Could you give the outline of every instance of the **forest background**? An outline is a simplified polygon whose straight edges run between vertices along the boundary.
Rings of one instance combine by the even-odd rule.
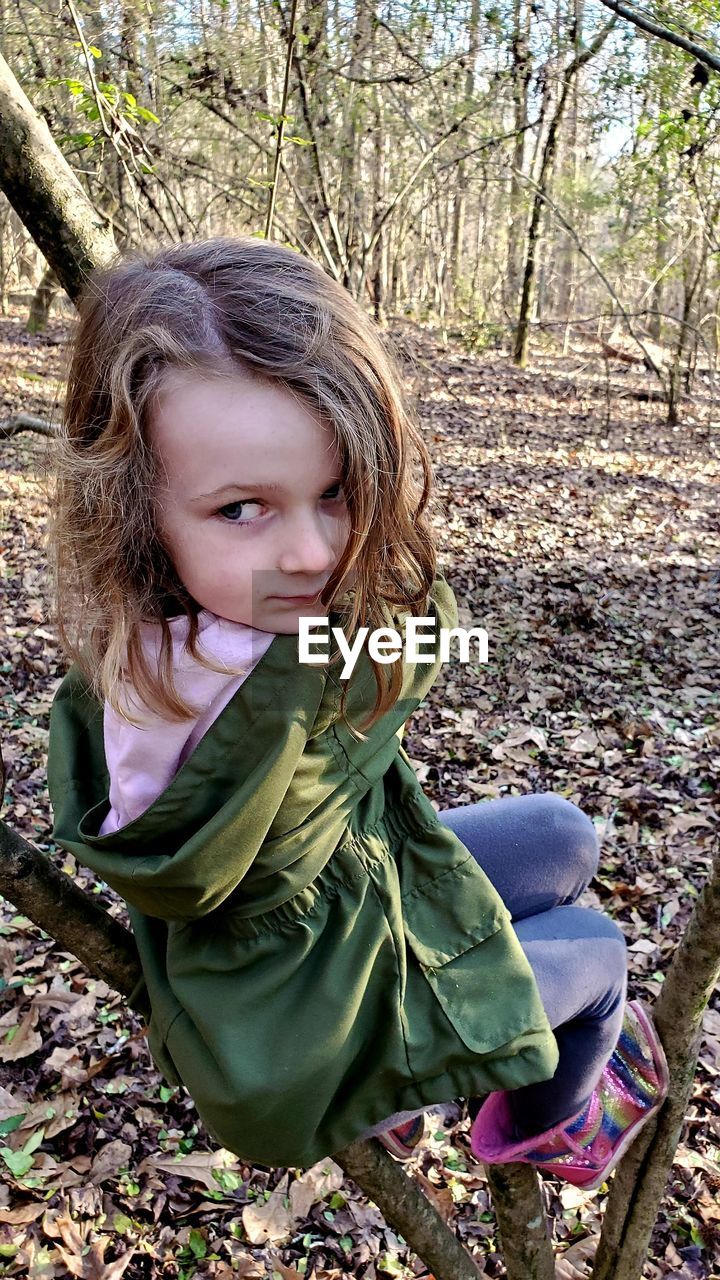
[[[444,517],[438,534],[465,625],[485,624],[495,648],[487,668],[448,671],[409,726],[406,743],[426,792],[439,808],[530,790],[553,789],[584,806],[602,835],[601,870],[584,900],[609,910],[628,936],[632,992],[653,1001],[704,881],[716,846],[720,766],[717,451],[720,234],[720,4],[558,0],[425,4],[197,3],[41,4],[0,0],[0,51],[121,250],[233,231],[271,237],[312,256],[374,315],[396,349],[433,458]],[[406,1244],[341,1176],[255,1169],[217,1155],[185,1095],[165,1087],[151,1064],[136,1015],[40,929],[0,899],[0,1135],[0,1274],[170,1276],[384,1277],[424,1274]],[[43,474],[60,410],[73,305],[31,236],[23,209],[0,194],[1,539],[0,714],[8,778],[4,816],[123,922],[123,904],[51,843],[44,773],[49,702],[66,668],[48,615]],[[720,1013],[717,988],[707,1010],[696,1084],[644,1276],[718,1277],[720,1247]],[[503,1270],[487,1182],[469,1152],[467,1112],[460,1105],[439,1120],[415,1171],[488,1276]],[[596,1243],[607,1191],[587,1196],[547,1180],[544,1192],[558,1247],[558,1276],[584,1276]]]

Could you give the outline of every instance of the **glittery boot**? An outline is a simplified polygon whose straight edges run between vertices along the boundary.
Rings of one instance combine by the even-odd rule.
[[[627,1003],[618,1042],[589,1100],[579,1113],[544,1132],[518,1141],[515,1137],[509,1092],[505,1091],[491,1094],[480,1109],[471,1128],[471,1149],[478,1160],[486,1164],[526,1162],[586,1189],[598,1188],[623,1155],[644,1123],[659,1109],[668,1091],[668,1070],[664,1052],[648,1013],[639,1001]]]
[[[387,1150],[401,1162],[406,1162],[412,1159],[416,1154],[416,1149],[423,1141],[426,1132],[425,1113],[412,1117],[409,1121],[381,1133],[377,1135],[378,1139]]]

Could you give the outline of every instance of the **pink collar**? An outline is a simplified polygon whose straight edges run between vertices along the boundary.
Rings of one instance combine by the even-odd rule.
[[[205,733],[269,647],[275,635],[224,619],[203,609],[198,617],[200,651],[232,668],[243,667],[242,673],[215,672],[203,667],[186,652],[185,645],[189,629],[189,620],[186,615],[168,619],[173,643],[173,678],[177,692],[200,710],[194,719],[172,721],[151,710],[141,702],[136,690],[126,681],[121,690],[122,705],[141,719],[141,727],[132,726],[106,702],[104,708],[104,741],[106,761],[110,778],[109,791],[110,809],[99,831],[103,836],[136,819],[164,790]],[[162,628],[159,623],[145,623],[140,627],[143,650],[152,665],[157,666]]]

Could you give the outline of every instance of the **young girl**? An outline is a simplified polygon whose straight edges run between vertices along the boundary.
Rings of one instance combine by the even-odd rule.
[[[373,1133],[400,1158],[410,1158],[422,1134],[423,1109],[457,1097],[486,1097],[471,1126],[472,1150],[484,1162],[523,1160],[585,1186],[598,1186],[667,1091],[663,1052],[643,1007],[627,1003],[624,937],[605,914],[573,905],[597,868],[594,826],[575,806],[551,794],[501,799],[438,814],[422,791],[401,742],[404,725],[440,671],[438,629],[457,625],[455,597],[437,566],[430,512],[431,469],[425,446],[403,403],[399,373],[377,330],[345,290],[299,253],[257,239],[227,237],[129,257],[91,276],[80,304],[57,465],[51,532],[59,636],[73,663],[57,691],[51,715],[48,774],[57,841],[126,899],[144,973],[129,1001],[146,1016],[153,1060],[169,1082],[186,1085],[210,1134],[239,1157],[268,1165],[305,1166]],[[359,626],[404,628],[409,616],[431,620],[420,663],[364,647],[349,681],[340,679],[337,645],[315,662],[299,660],[300,619],[320,619],[352,643]]]

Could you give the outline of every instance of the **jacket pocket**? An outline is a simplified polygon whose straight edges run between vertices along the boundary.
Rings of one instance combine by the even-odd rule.
[[[510,913],[472,856],[469,860],[411,891],[402,898],[403,926],[407,944],[448,1020],[466,1047],[477,1053],[487,1053],[513,1040],[516,1036],[538,1023],[538,997],[532,972],[510,922]]]

